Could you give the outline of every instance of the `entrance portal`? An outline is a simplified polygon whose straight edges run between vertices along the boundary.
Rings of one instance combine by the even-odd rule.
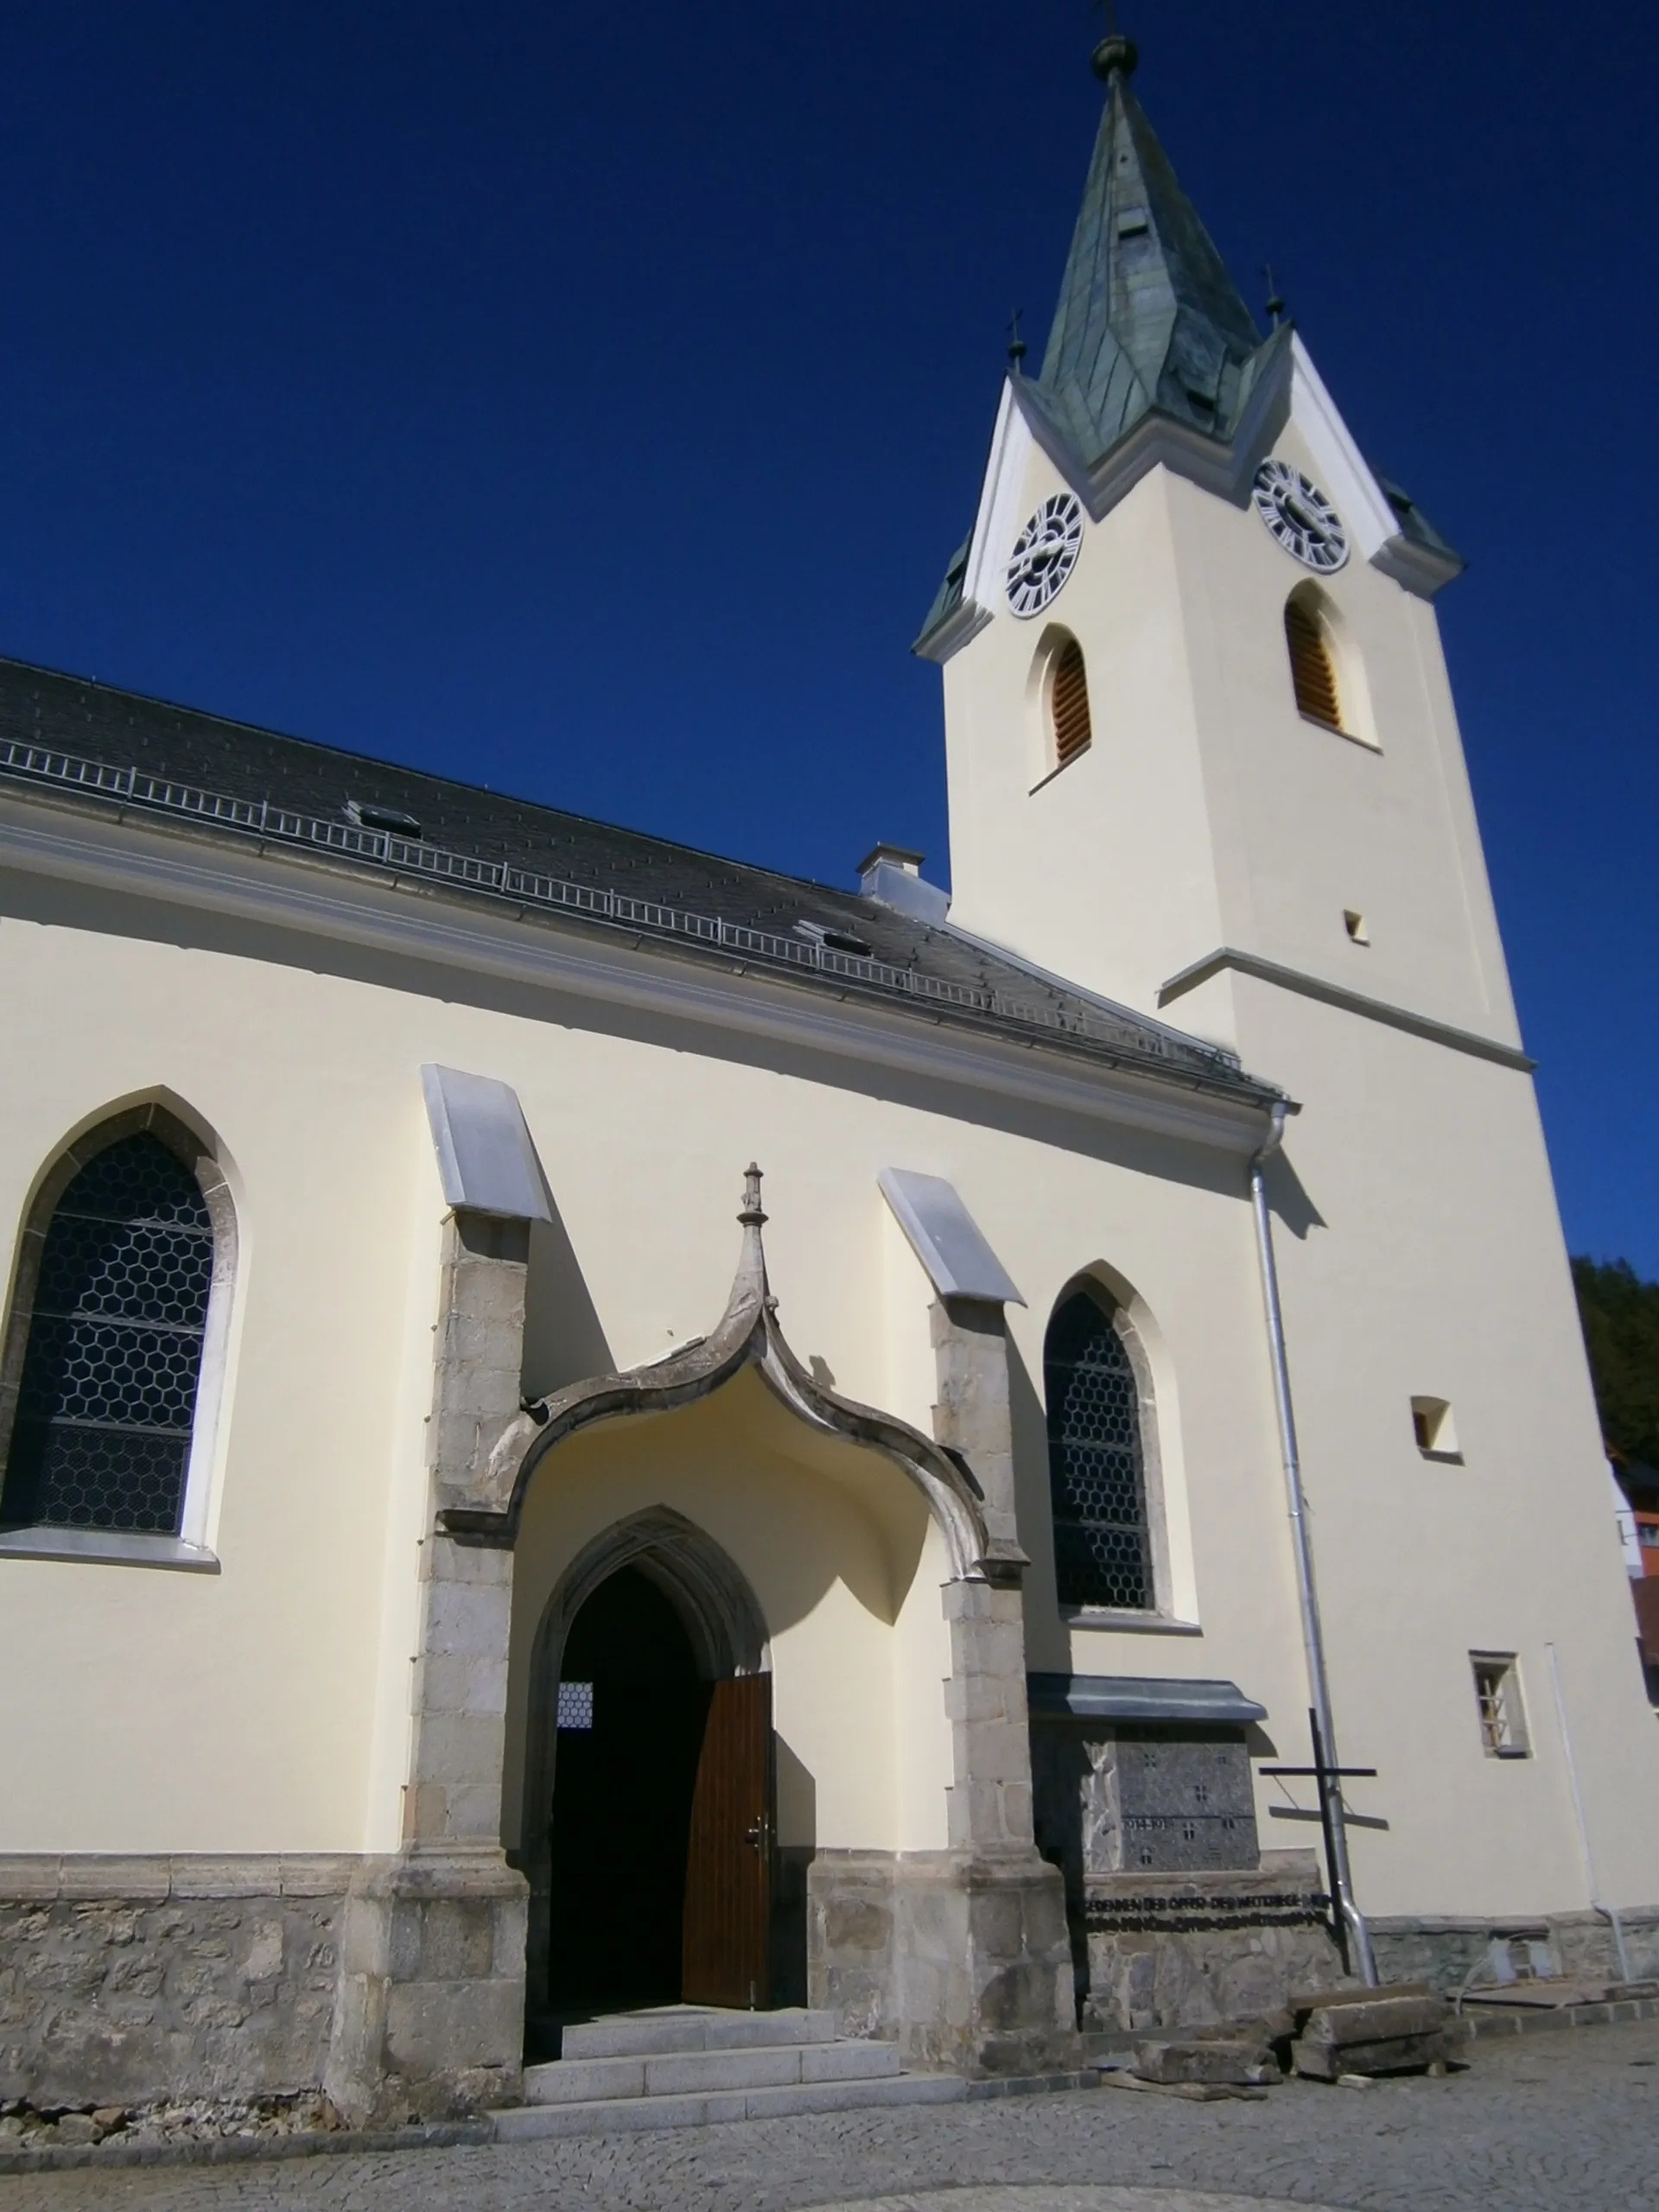
[[[555,2013],[602,2011],[680,2001],[762,2006],[768,2001],[768,1916],[772,1847],[770,1677],[759,1674],[711,1681],[702,1674],[690,1637],[673,1602],[645,1572],[626,1566],[607,1577],[579,1607],[566,1638],[557,1693],[557,1743],[550,1839],[548,2003]]]

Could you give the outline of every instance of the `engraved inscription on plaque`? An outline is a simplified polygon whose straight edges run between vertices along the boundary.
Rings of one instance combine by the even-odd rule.
[[[1119,1818],[1118,1871],[1193,1872],[1252,1868],[1260,1862],[1248,1751],[1243,1741],[1157,1739],[1122,1732],[1116,1744],[1116,1790]]]
[[[1078,1912],[1088,1882],[1140,1873],[1199,1875],[1253,1870],[1261,1865],[1249,1752],[1243,1730],[1075,1720],[1040,1720],[1033,1729],[1034,1811],[1039,1849],[1065,1872],[1069,1897]]]

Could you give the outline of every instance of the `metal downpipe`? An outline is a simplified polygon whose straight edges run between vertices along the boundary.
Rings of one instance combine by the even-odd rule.
[[[1265,1163],[1281,1146],[1287,1107],[1281,1101],[1274,1105],[1269,1136],[1249,1162],[1249,1185],[1274,1381],[1276,1409],[1294,1549],[1310,1700],[1323,1746],[1315,1745],[1315,1761],[1335,1768],[1339,1763],[1330,1696],[1310,1538],[1307,1528],[1269,1207],[1263,1179]],[[1354,1897],[1340,1783],[1320,1789],[1328,1800],[1331,1876],[1338,1910],[1351,1941],[1353,1961],[1363,1983],[1375,1988],[1379,1981],[1370,1929]]]

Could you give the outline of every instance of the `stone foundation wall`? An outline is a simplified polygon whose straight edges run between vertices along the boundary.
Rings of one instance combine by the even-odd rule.
[[[1449,1995],[1463,1986],[1492,1981],[1495,1965],[1505,1962],[1516,1972],[1574,1975],[1611,1981],[1621,1978],[1613,1928],[1603,1916],[1585,1911],[1571,1914],[1487,1919],[1466,1917],[1373,1918],[1370,1923],[1379,1970],[1384,1980],[1426,1980]],[[1622,1910],[1620,1916],[1631,1976],[1636,1980],[1659,1978],[1659,1906]]]
[[[1294,1990],[1328,1986],[1344,1977],[1317,1858],[1311,1850],[1263,1853],[1259,1869],[1190,1876],[1123,1873],[1086,1879],[1083,1905],[1089,1980],[1081,2017],[1085,2029],[1107,2032],[1206,2024],[1264,2013],[1282,2007]]]
[[[982,2076],[1065,2071],[1078,2062],[1063,1885],[1059,1874],[1030,1851],[1001,1858],[949,1850],[931,1853],[820,1852],[808,1871],[810,2002],[840,2012],[846,2033],[895,2040],[911,2066]]]
[[[1297,1988],[1328,1984],[1343,1975],[1319,1862],[1313,1851],[1260,1851],[1249,1752],[1242,1726],[1138,1723],[1046,1714],[1033,1719],[1031,1732],[1038,1844],[1063,1875],[1079,2024],[1098,2034],[1207,2024],[1277,2010]]]
[[[318,2088],[323,2078],[336,1999],[344,1900],[358,1861],[351,1857],[0,1859],[0,2099],[24,2098],[38,2107],[291,2094]]]

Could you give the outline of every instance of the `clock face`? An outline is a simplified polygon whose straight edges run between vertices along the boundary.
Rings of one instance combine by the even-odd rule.
[[[1254,478],[1252,500],[1255,509],[1274,537],[1285,550],[1312,569],[1332,574],[1346,564],[1350,550],[1346,530],[1334,505],[1304,474],[1282,461],[1270,459],[1262,463]]]
[[[1024,620],[1039,613],[1052,602],[1071,575],[1082,543],[1083,517],[1079,501],[1069,493],[1052,496],[1029,520],[1017,539],[1007,571],[1007,596],[1014,613]]]

